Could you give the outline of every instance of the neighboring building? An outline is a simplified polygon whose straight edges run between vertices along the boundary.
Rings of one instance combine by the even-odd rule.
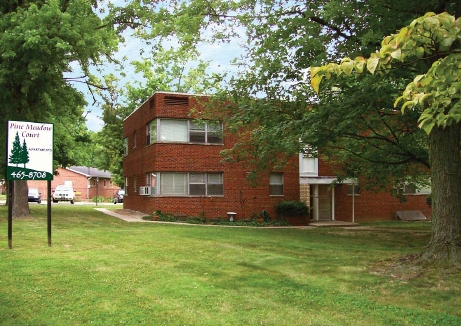
[[[300,165],[300,176],[301,198],[308,204],[311,209],[311,220],[330,220],[362,222],[367,221],[379,221],[392,220],[396,219],[396,211],[420,211],[429,220],[432,215],[432,211],[426,200],[431,189],[424,189],[417,191],[411,187],[406,187],[405,191],[407,201],[403,203],[397,198],[391,195],[390,191],[373,192],[360,189],[360,180],[355,180],[351,179],[345,180],[340,184],[336,183],[337,179],[332,170],[330,165],[320,159],[303,155],[301,154],[299,159]]]
[[[125,157],[124,162],[125,190],[124,208],[150,213],[157,210],[175,215],[192,216],[203,215],[208,218],[226,218],[229,211],[237,213],[234,219],[246,219],[259,216],[264,209],[271,217],[275,217],[275,205],[283,200],[299,200],[299,174],[297,157],[282,171],[269,171],[258,180],[258,184],[253,188],[246,180],[248,171],[240,164],[224,163],[220,152],[233,146],[236,140],[231,136],[223,134],[223,127],[221,123],[195,123],[190,115],[193,108],[200,108],[200,102],[208,98],[177,93],[157,92],[124,120],[123,132]]]
[[[110,172],[90,167],[76,166],[70,166],[72,167],[65,168],[59,167],[57,170],[57,175],[55,175],[51,183],[52,193],[57,185],[67,184],[72,186],[75,192],[75,198],[77,201],[82,200],[90,200],[94,197],[99,196],[97,197],[111,198],[118,189],[120,189],[112,180]],[[27,185],[30,187],[38,188],[41,193],[43,199],[47,199],[47,181],[29,180]]]

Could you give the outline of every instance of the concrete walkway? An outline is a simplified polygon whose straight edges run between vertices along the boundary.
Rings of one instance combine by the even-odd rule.
[[[196,224],[176,222],[155,221],[151,221],[143,220],[142,217],[149,214],[142,215],[142,213],[136,214],[121,214],[109,209],[101,208],[93,208],[105,214],[118,218],[130,223],[133,222],[156,223],[169,224],[196,225],[199,226],[217,226],[219,225],[204,224]],[[302,229],[322,227],[349,227],[358,226],[358,224],[349,222],[335,221],[315,221],[306,226],[268,226],[264,228],[295,228]],[[220,225],[222,227],[237,227],[230,225]],[[238,226],[241,227],[246,227],[244,226]]]

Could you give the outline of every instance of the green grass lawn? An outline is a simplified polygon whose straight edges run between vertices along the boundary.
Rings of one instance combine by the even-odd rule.
[[[7,207],[0,206],[0,289],[0,325],[293,325],[461,325],[461,286],[459,269],[402,268],[399,273],[397,257],[422,251],[430,238],[430,223],[414,224],[414,230],[401,222],[382,225],[375,229],[343,229],[337,228],[293,229],[244,228],[148,223],[128,223],[94,210],[94,206],[53,205],[53,224],[52,247],[47,246],[46,205],[30,204],[34,218],[13,220],[13,249],[8,249],[7,232]]]

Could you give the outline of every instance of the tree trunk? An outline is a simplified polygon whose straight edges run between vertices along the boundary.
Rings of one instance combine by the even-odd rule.
[[[23,180],[14,181],[13,203],[12,208],[12,218],[30,217],[31,216],[29,208],[28,197],[28,190],[27,181]]]
[[[432,224],[432,235],[431,240],[422,258],[426,260],[442,262],[461,267],[461,154],[460,137],[461,123],[453,124],[444,128],[434,127],[429,136],[429,149],[431,168],[432,198],[432,207],[433,211]]]

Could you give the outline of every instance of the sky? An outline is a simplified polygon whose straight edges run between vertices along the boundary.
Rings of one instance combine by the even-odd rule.
[[[199,46],[199,50],[202,60],[209,62],[209,73],[221,73],[225,71],[231,71],[234,69],[230,62],[242,52],[237,41],[223,44],[203,44]],[[93,106],[93,99],[90,93],[83,86],[78,89],[85,94],[87,102],[89,103],[85,109],[86,119],[86,125],[89,130],[96,132],[100,131],[103,127],[103,123],[100,117],[102,112],[98,103]],[[141,49],[146,46],[140,40],[127,36],[125,45],[120,47],[119,51],[115,55],[115,59],[121,59],[125,56],[129,58],[129,61],[141,60]],[[135,73],[133,67],[127,63],[125,71],[126,77],[121,79],[120,85],[124,85],[126,82],[143,78]],[[108,65],[104,74],[113,73],[117,75],[113,66]]]

